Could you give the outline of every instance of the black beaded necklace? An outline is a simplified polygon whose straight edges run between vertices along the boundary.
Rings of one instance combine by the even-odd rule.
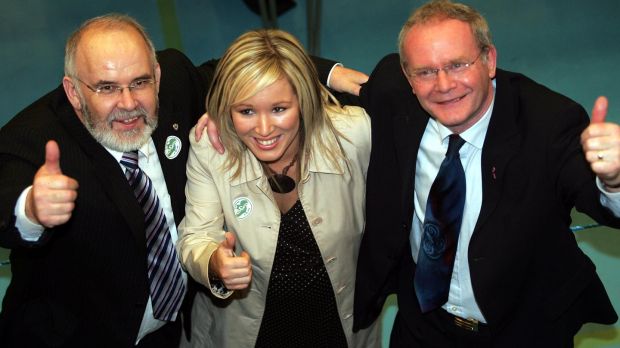
[[[270,174],[268,180],[268,181],[273,192],[283,194],[291,192],[296,186],[295,180],[287,175],[288,170],[293,166],[297,158],[297,155],[295,155],[291,162],[286,166],[283,169],[281,173],[275,173],[269,166],[265,164],[265,166]]]

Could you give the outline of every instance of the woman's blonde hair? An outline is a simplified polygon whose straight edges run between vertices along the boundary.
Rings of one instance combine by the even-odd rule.
[[[334,165],[340,169],[340,161],[344,156],[337,138],[328,134],[340,135],[335,129],[326,113],[328,109],[341,107],[336,100],[319,81],[315,66],[300,44],[292,35],[280,30],[269,29],[249,31],[237,38],[226,51],[216,68],[215,75],[206,102],[207,111],[220,130],[220,136],[227,153],[226,169],[233,170],[233,177],[239,176],[246,147],[236,133],[231,116],[232,106],[246,100],[281,78],[286,78],[291,85],[299,103],[300,111],[300,147],[301,170],[303,174],[310,156],[323,155]],[[321,154],[311,154],[312,145],[319,147]]]

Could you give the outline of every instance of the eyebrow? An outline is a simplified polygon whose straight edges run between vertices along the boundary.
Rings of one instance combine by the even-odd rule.
[[[280,100],[272,103],[271,104],[272,107],[276,106],[287,105],[287,106],[293,103],[292,99],[288,101],[284,100]],[[237,103],[239,104],[235,104],[231,105],[232,108],[247,107],[253,108],[256,107],[255,104],[243,103]]]
[[[121,84],[116,81],[104,80],[99,80],[98,82],[94,84],[95,86],[106,85],[119,85]],[[148,79],[153,79],[154,77],[150,74],[144,74],[140,76],[133,79],[131,82],[132,83],[136,81]]]
[[[461,57],[457,58],[451,59],[446,63],[442,63],[444,64],[439,65],[439,67],[443,67],[450,64],[466,62],[467,59],[464,57]],[[418,70],[435,69],[438,67],[436,66],[421,66],[423,67],[415,68],[411,67],[413,71]]]
[[[252,104],[240,103],[236,104],[231,105],[232,108],[249,107],[255,107]]]

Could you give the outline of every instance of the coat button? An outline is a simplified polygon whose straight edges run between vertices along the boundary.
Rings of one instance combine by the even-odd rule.
[[[330,257],[324,262],[327,264],[329,264],[337,260],[337,257]]]
[[[323,221],[321,217],[319,217],[315,218],[312,222],[312,225],[315,226],[316,226],[322,223]]]
[[[348,285],[344,285],[339,288],[338,289],[336,292],[338,294],[340,294],[347,286]]]

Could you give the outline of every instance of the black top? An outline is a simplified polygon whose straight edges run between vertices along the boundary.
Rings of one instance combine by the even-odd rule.
[[[255,347],[348,347],[339,317],[333,289],[319,249],[311,230],[299,199],[292,208],[282,216],[275,256],[267,293],[265,311]]]

